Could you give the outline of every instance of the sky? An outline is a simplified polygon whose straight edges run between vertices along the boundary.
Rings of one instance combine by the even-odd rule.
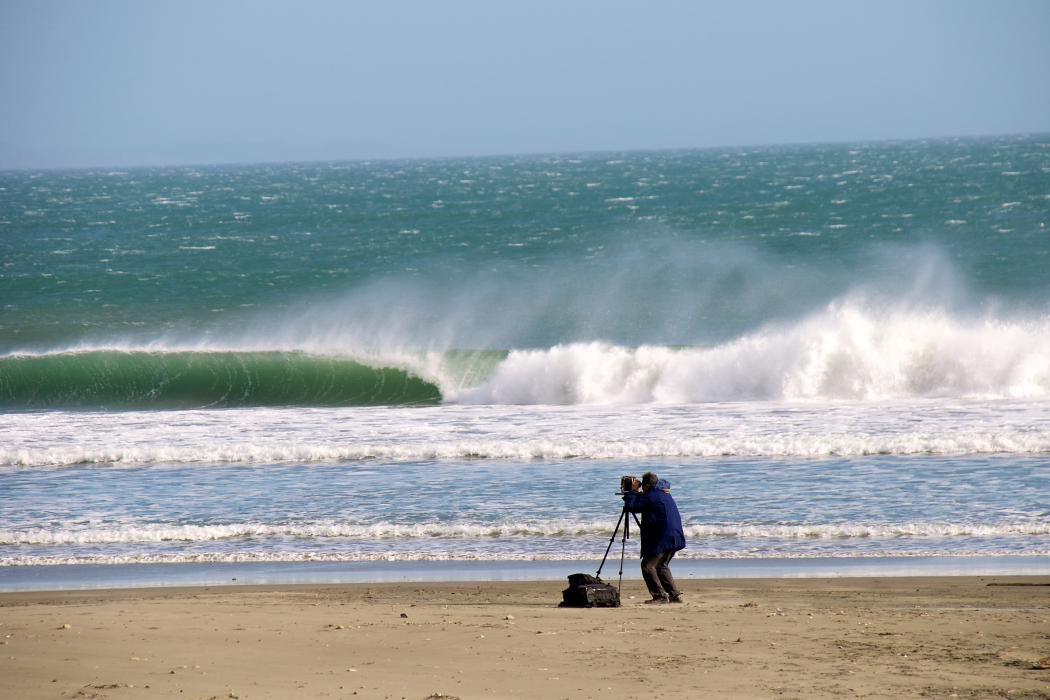
[[[1043,0],[758,0],[625,2],[620,0],[446,0],[0,0],[0,168],[77,167],[457,156],[707,147],[1050,132],[1050,2]]]

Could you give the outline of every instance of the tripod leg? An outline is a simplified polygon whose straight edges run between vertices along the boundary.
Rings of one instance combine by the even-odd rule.
[[[627,516],[626,504],[621,517],[624,519],[624,529],[621,541],[621,553],[619,574],[618,587],[618,593],[621,591],[625,552],[625,548],[626,542],[629,537],[629,527],[630,517]]]
[[[626,512],[626,505],[620,515],[615,527],[604,555],[596,573],[596,577],[600,579],[600,575],[602,568],[603,568],[620,527],[620,522],[625,522],[625,531],[627,526],[625,520]],[[622,576],[622,556],[621,558],[621,578]]]

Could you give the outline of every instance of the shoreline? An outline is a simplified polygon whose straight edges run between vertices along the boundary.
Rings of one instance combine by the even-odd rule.
[[[0,594],[14,592],[253,585],[319,585],[428,582],[432,583],[556,581],[577,572],[595,573],[601,560],[487,561],[435,561],[177,563],[92,564],[13,566],[0,566]],[[671,567],[677,578],[685,580],[750,579],[799,579],[1009,576],[1050,576],[1050,556],[1004,556],[841,557],[809,558],[675,559]],[[623,581],[640,581],[638,559],[626,558],[623,563]],[[605,581],[617,581],[620,565],[619,557],[610,557],[601,568]]]
[[[122,699],[163,697],[269,699],[294,697],[373,698],[582,698],[696,697],[871,698],[896,697],[1050,699],[1050,675],[1046,632],[1050,627],[1050,577],[961,577],[680,579],[683,605],[649,606],[640,580],[624,580],[621,609],[558,609],[563,581],[261,585],[0,593],[0,696],[26,699],[82,697]]]

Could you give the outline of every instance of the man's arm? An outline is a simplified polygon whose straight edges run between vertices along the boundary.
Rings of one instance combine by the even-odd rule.
[[[630,491],[624,492],[624,500],[626,511],[634,513],[644,513],[650,506],[649,500],[644,492],[640,491],[640,485],[636,479]]]

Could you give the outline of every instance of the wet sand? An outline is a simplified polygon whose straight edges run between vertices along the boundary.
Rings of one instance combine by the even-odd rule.
[[[617,609],[558,609],[563,582],[426,583],[168,588],[0,594],[0,698],[408,698],[702,698],[1050,698],[1050,664],[1050,577],[924,577],[892,578],[681,580],[687,601],[682,605],[648,606],[640,581],[624,581],[624,607]]]

